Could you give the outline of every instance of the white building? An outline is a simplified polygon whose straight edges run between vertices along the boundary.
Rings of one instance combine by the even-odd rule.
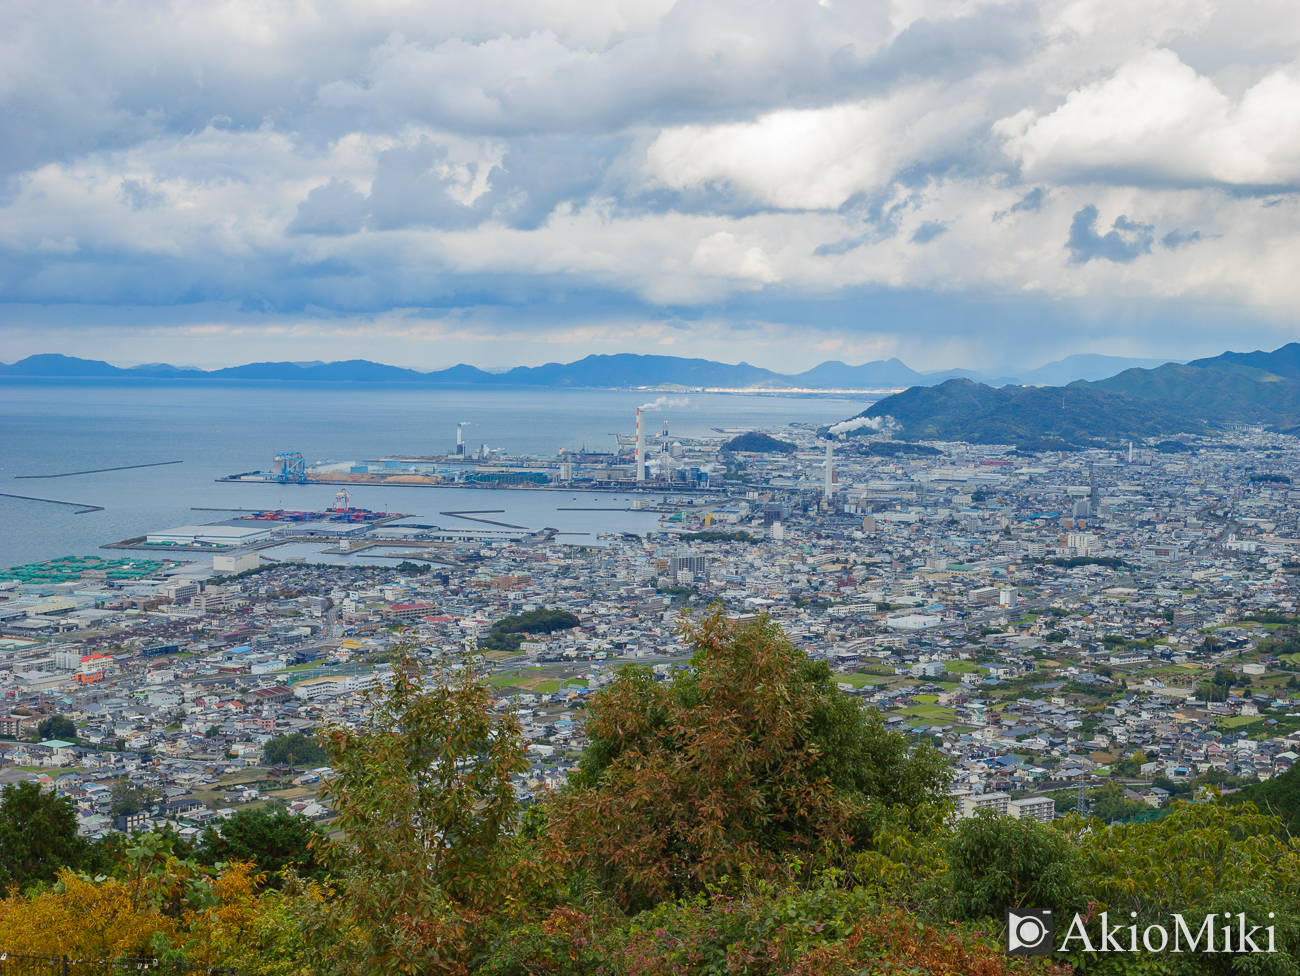
[[[195,545],[233,547],[272,538],[272,530],[251,522],[247,524],[233,525],[221,525],[183,526],[155,533],[150,533],[145,541],[151,545]]]
[[[1081,556],[1086,556],[1091,554],[1094,550],[1096,546],[1096,538],[1094,534],[1083,532],[1072,532],[1067,535],[1067,546],[1075,551]]]
[[[1010,800],[1010,795],[1003,792],[992,792],[980,794],[971,794],[959,797],[959,815],[964,818],[973,817],[977,811],[984,809],[991,809],[1001,814],[1007,814]]]
[[[937,625],[943,621],[939,616],[919,614],[908,614],[904,615],[887,617],[885,622],[889,628],[903,630],[920,630]]]
[[[219,554],[213,556],[213,565],[214,571],[232,575],[242,573],[260,567],[260,555],[256,552],[223,555]]]
[[[1013,817],[1024,820],[1031,820],[1042,823],[1050,823],[1055,817],[1055,803],[1050,797],[1031,797],[1017,800],[1011,800],[1008,804],[1008,813]]]
[[[294,685],[294,696],[299,699],[310,700],[332,697],[354,692],[367,690],[376,684],[375,674],[356,674],[324,677],[304,680]]]

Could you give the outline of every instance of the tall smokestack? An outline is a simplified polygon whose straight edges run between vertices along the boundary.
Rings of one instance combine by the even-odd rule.
[[[456,447],[456,455],[463,455],[464,451],[462,436],[462,428],[458,424],[456,434],[457,434]]]
[[[672,482],[671,459],[669,440],[669,426],[666,420],[663,423],[663,429],[662,442],[660,456],[660,464],[659,477],[666,482]]]
[[[637,408],[636,415],[636,482],[645,482],[645,445],[644,416],[641,408]]]
[[[831,499],[833,492],[833,442],[829,437],[826,442],[825,469],[825,475],[824,498]]]

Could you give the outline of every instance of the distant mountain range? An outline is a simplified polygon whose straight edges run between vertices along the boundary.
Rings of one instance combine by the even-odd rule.
[[[974,443],[1016,444],[1022,447],[1079,446],[1095,439],[1130,439],[1188,433],[1199,434],[1227,424],[1259,424],[1286,433],[1300,432],[1300,343],[1292,343],[1271,352],[1229,353],[1184,364],[1168,363],[1151,368],[1131,368],[1093,382],[1082,378],[1062,386],[1005,386],[998,388],[958,378],[930,388],[917,386],[881,400],[861,414],[865,417],[893,417],[901,426],[900,436],[908,439],[962,440]]]
[[[732,365],[702,359],[626,354],[589,356],[574,363],[515,368],[498,374],[462,364],[444,370],[428,372],[358,360],[328,363],[312,362],[257,363],[209,371],[158,363],[120,369],[105,362],[51,354],[34,355],[11,365],[0,364],[0,376],[52,378],[94,378],[386,383],[429,385],[482,385],[569,388],[682,388],[864,390],[937,385],[955,377],[1001,386],[1011,383],[1064,383],[1101,379],[1134,367],[1159,366],[1163,360],[1141,360],[1078,354],[1018,375],[1011,369],[982,373],[966,370],[951,370],[928,373],[917,372],[896,358],[853,366],[837,361],[826,362],[800,374],[782,374],[744,363]]]
[[[200,381],[305,382],[554,388],[655,389],[838,390],[907,389],[877,402],[860,416],[893,416],[907,440],[962,440],[970,442],[1064,447],[1082,445],[1098,439],[1135,439],[1184,433],[1204,433],[1228,423],[1260,424],[1282,432],[1300,432],[1300,343],[1292,343],[1271,352],[1228,353],[1184,363],[1077,354],[1027,372],[953,370],[922,374],[895,358],[852,366],[832,360],[798,374],[783,374],[744,363],[732,365],[702,359],[626,354],[589,356],[576,362],[490,372],[463,364],[431,373],[366,361],[257,363],[210,371],[158,363],[122,369],[104,362],[50,354],[33,356],[11,365],[0,364],[0,376],[43,378],[103,378]]]

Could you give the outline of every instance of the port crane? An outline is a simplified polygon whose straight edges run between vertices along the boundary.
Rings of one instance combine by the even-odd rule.
[[[305,461],[300,452],[286,452],[277,454],[275,458],[276,480],[280,483],[292,483],[303,484],[307,483]]]

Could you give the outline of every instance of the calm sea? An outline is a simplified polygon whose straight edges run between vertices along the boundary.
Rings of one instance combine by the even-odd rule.
[[[560,448],[614,449],[614,432],[633,433],[635,407],[657,396],[643,392],[536,390],[430,390],[396,387],[96,381],[42,381],[1,379],[0,394],[0,492],[102,506],[104,511],[80,514],[64,506],[0,496],[0,568],[63,555],[109,554],[97,546],[168,528],[236,516],[191,510],[196,507],[321,509],[333,503],[334,489],[327,486],[221,484],[213,480],[232,473],[269,469],[274,453],[299,450],[308,460],[353,460],[399,453],[442,454],[454,444],[456,424],[466,421],[465,438],[472,451],[482,444],[520,454],[554,455]],[[596,542],[596,532],[653,528],[654,517],[639,513],[557,511],[559,505],[612,504],[609,494],[448,489],[357,487],[352,504],[370,509],[407,512],[446,526],[476,526],[437,514],[441,511],[486,508],[506,510],[501,520],[530,527],[592,533],[571,540]],[[709,435],[717,428],[838,421],[861,411],[872,398],[694,394],[683,404],[650,415],[652,432],[665,420],[679,436]],[[183,461],[169,466],[44,479],[15,479],[17,475],[51,474],[165,461]]]

